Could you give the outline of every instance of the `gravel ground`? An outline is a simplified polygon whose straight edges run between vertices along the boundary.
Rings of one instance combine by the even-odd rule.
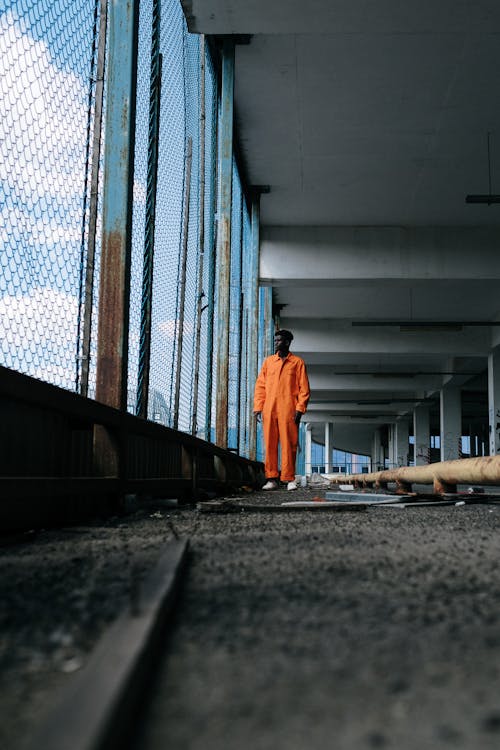
[[[135,750],[271,750],[313,750],[330,747],[340,750],[363,750],[367,748],[487,750],[500,747],[500,570],[498,564],[500,504],[405,509],[374,508],[363,512],[330,512],[205,514],[191,508],[152,508],[121,518],[82,527],[29,534],[3,542],[2,557],[1,674],[2,714],[0,746],[15,749],[55,695],[85,659],[102,630],[128,601],[136,582],[155,562],[162,546],[174,533],[190,539],[190,564],[161,673],[152,687],[151,703],[138,731]],[[290,499],[286,492],[255,493],[241,499],[258,503]],[[309,499],[319,491],[305,489],[294,493],[293,499]]]

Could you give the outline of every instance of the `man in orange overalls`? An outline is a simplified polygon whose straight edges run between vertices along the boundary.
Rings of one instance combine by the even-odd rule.
[[[306,410],[310,395],[309,383],[305,363],[301,358],[288,351],[294,334],[286,330],[280,330],[275,333],[274,340],[276,354],[265,359],[255,385],[254,402],[254,414],[259,422],[262,418],[265,447],[265,474],[267,481],[262,489],[267,490],[277,489],[280,476],[278,468],[278,443],[281,443],[281,481],[286,482],[288,491],[297,489],[295,478],[295,468],[299,425],[302,415]]]

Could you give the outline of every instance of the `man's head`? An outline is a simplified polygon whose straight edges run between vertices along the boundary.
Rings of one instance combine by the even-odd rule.
[[[286,356],[289,350],[290,344],[293,339],[293,335],[289,330],[282,329],[275,332],[274,337],[275,352]]]

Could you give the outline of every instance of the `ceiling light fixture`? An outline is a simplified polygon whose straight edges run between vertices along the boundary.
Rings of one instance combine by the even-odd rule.
[[[465,201],[470,204],[485,204],[490,205],[494,203],[500,203],[500,195],[492,195],[491,174],[490,145],[490,133],[488,130],[487,137],[487,145],[488,167],[488,182],[489,192],[487,195],[481,194],[471,194],[467,195]]]

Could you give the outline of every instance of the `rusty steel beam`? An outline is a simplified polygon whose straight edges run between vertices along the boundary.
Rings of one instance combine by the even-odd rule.
[[[226,449],[228,441],[228,404],[230,292],[231,230],[232,180],[233,158],[233,115],[234,81],[234,41],[230,38],[224,38],[222,50],[222,68],[220,118],[220,147],[219,160],[220,190],[219,194],[217,244],[218,288],[217,333],[216,412],[216,444]]]
[[[127,400],[129,300],[133,186],[133,167],[135,124],[135,104],[139,2],[135,0],[114,0],[109,7],[109,43],[106,115],[106,132],[103,201],[103,216],[98,332],[96,399],[115,408],[126,410]]]
[[[373,487],[380,489],[386,488],[389,483],[395,483],[397,487],[397,492],[404,493],[410,492],[412,484],[433,484],[433,491],[437,494],[442,494],[448,492],[456,492],[457,484],[492,485],[500,485],[500,455],[451,460],[413,467],[403,467],[364,474],[342,475],[342,482],[353,482],[356,486]]]

